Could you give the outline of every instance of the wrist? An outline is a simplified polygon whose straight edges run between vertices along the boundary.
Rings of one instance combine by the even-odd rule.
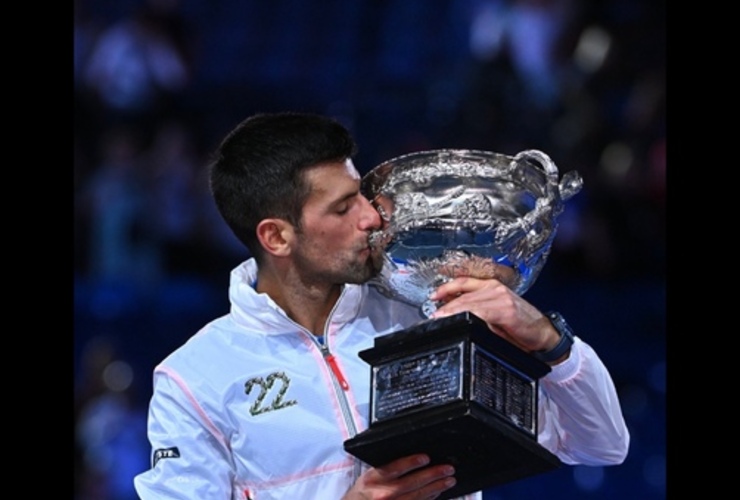
[[[532,351],[531,355],[539,360],[549,364],[555,364],[560,362],[567,358],[574,340],[574,334],[572,330],[560,313],[556,311],[552,311],[545,314],[552,326],[559,333],[559,340],[552,348],[544,350]]]

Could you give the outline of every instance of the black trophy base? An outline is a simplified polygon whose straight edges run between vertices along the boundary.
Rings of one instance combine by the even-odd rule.
[[[439,497],[443,500],[457,497],[552,470],[562,465],[560,460],[538,443],[536,438],[538,379],[550,371],[550,367],[490,331],[484,322],[469,312],[448,317],[426,321],[406,329],[376,338],[374,346],[358,354],[373,367],[370,420],[369,428],[343,443],[346,451],[373,466],[382,466],[398,458],[418,453],[428,453],[432,464],[452,464],[455,468],[456,485]]]
[[[432,464],[452,464],[456,469],[456,485],[437,498],[444,500],[457,497],[555,469],[562,464],[559,459],[532,439],[526,436],[506,422],[492,415],[474,402],[457,401],[444,406],[426,411],[423,416],[396,419],[368,429],[345,442],[344,449],[372,466],[381,466],[397,458],[423,452],[430,456]]]

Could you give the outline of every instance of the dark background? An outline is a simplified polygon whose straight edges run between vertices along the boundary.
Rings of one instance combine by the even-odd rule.
[[[435,148],[471,148],[513,154],[532,147],[548,153],[562,171],[577,170],[584,179],[584,189],[568,202],[547,265],[526,298],[542,310],[559,309],[583,339],[594,346],[613,374],[632,438],[630,453],[623,465],[610,467],[568,467],[485,492],[485,499],[662,499],[666,497],[665,80],[665,1],[654,0],[331,0],[319,2],[292,0],[74,0],[74,296],[75,500],[133,500],[132,476],[148,467],[149,450],[144,433],[153,366],[210,319],[227,311],[228,272],[248,256],[220,221],[208,194],[205,171],[208,156],[225,133],[249,114],[262,111],[299,110],[332,114],[352,130],[361,148],[355,163],[362,173],[395,155]]]

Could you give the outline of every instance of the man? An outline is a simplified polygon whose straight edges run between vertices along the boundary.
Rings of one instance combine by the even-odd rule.
[[[343,442],[368,427],[370,367],[356,354],[372,346],[374,337],[406,328],[424,319],[418,307],[389,299],[366,282],[379,272],[368,239],[383,224],[378,212],[360,192],[360,176],[351,161],[357,147],[347,130],[334,120],[310,113],[257,114],[240,123],[221,143],[211,164],[211,187],[218,209],[232,231],[254,256],[232,270],[229,294],[232,306],[230,313],[209,323],[154,369],[154,394],[150,402],[148,433],[153,449],[153,467],[134,479],[142,499],[395,499],[434,498],[455,484],[454,467],[443,464],[427,466],[428,457],[422,454],[401,458],[381,467],[371,468],[344,451]],[[621,464],[627,453],[629,437],[612,380],[594,351],[578,338],[552,362],[552,371],[541,380],[538,441],[567,464]],[[561,336],[547,317],[499,281],[458,277],[439,287],[431,298],[441,303],[436,317],[469,311],[483,319],[491,330],[527,350],[547,352],[561,343]],[[482,498],[480,491],[468,498]]]

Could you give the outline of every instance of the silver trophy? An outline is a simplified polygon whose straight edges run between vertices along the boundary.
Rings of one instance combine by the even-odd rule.
[[[426,299],[429,292],[444,281],[463,275],[484,278],[498,278],[520,295],[527,291],[537,278],[547,259],[557,228],[557,216],[563,211],[564,203],[582,188],[582,179],[576,171],[569,171],[560,178],[558,169],[549,156],[539,150],[526,150],[512,156],[487,151],[452,149],[443,149],[407,154],[382,163],[363,177],[363,191],[374,203],[386,223],[385,227],[371,236],[371,242],[382,250],[378,254],[383,261],[381,275],[373,282],[387,294],[421,306],[428,317],[436,307]]]
[[[521,295],[531,287],[545,264],[557,229],[557,221],[566,201],[582,188],[582,178],[573,170],[561,177],[554,162],[540,150],[525,150],[513,156],[481,150],[442,149],[406,154],[380,164],[362,178],[362,190],[384,219],[383,228],[370,236],[381,273],[371,282],[385,294],[419,306],[427,320],[404,330],[376,338],[373,347],[358,354],[372,366],[369,428],[344,443],[347,451],[376,467],[398,457],[420,452],[429,453],[433,463],[452,463],[456,468],[457,485],[439,498],[452,498],[559,467],[560,461],[536,442],[538,381],[551,367],[491,332],[482,320],[467,312],[440,319],[429,319],[437,304],[428,299],[430,292],[445,281],[460,276],[496,278]]]

